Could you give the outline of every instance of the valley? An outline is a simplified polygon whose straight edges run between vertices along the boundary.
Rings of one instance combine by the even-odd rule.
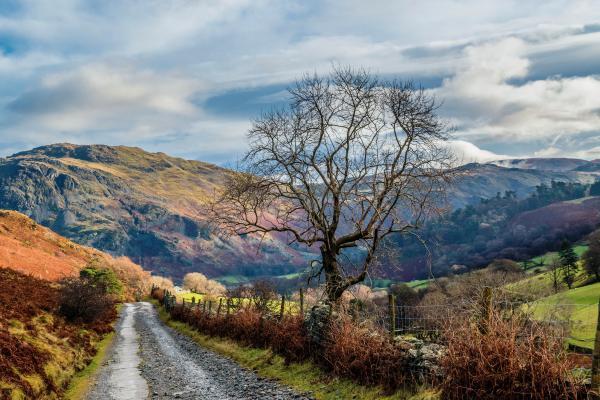
[[[200,271],[227,284],[235,284],[263,277],[279,277],[282,287],[292,284],[316,256],[317,250],[296,245],[288,246],[286,235],[272,234],[260,240],[252,235],[241,237],[220,235],[206,216],[206,202],[220,186],[228,170],[210,164],[171,157],[161,153],[149,153],[137,148],[117,146],[56,144],[22,152],[0,160],[0,207],[25,213],[37,222],[80,244],[97,248],[117,256],[127,256],[154,274],[180,279],[188,272]],[[484,199],[493,199],[497,194],[512,193],[518,199],[525,199],[533,194],[540,185],[550,187],[553,182],[588,185],[596,180],[596,162],[571,159],[541,159],[537,161],[523,160],[517,163],[471,164],[460,167],[460,177],[451,189],[448,201],[453,209],[476,206]],[[581,199],[581,203],[566,203],[515,217],[514,226],[537,227],[541,221],[555,221],[559,228],[584,224],[597,224],[593,213],[600,208],[597,199]],[[423,270],[420,259],[403,256],[399,268],[388,269],[387,277],[397,280],[417,278],[415,270]],[[453,264],[465,264],[469,267],[482,267],[486,260],[458,260],[441,261],[442,270]],[[549,219],[545,214],[551,215],[560,214],[563,220]],[[551,208],[562,207],[561,211]]]

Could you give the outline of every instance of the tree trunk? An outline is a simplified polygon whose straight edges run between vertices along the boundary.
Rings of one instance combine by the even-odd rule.
[[[338,263],[336,254],[328,252],[321,248],[323,267],[326,279],[325,290],[329,302],[334,303],[338,301],[346,288],[345,282],[341,274],[341,271]]]

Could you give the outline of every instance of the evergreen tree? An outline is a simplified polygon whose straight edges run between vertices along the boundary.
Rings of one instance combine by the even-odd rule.
[[[559,252],[559,256],[561,265],[561,269],[563,280],[571,290],[575,278],[578,267],[577,265],[578,257],[574,251],[572,245],[566,239],[562,243],[561,248]]]
[[[582,257],[584,266],[588,274],[595,277],[597,281],[600,281],[600,230],[590,235],[589,240],[589,247]]]

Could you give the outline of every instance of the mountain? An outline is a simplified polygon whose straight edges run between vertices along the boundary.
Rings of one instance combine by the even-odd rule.
[[[526,158],[522,159],[510,159],[493,161],[488,164],[490,164],[508,168],[531,169],[561,172],[571,171],[589,164],[592,162],[581,159],[567,158]]]
[[[137,148],[119,146],[55,144],[19,153],[0,160],[0,208],[16,210],[29,216],[39,223],[79,243],[97,248],[115,255],[127,255],[146,268],[160,274],[181,278],[185,273],[193,270],[202,271],[212,276],[228,274],[259,275],[276,275],[295,272],[299,266],[305,266],[308,255],[289,247],[282,239],[266,238],[262,244],[263,252],[257,253],[258,239],[252,237],[223,239],[212,234],[202,208],[213,191],[223,180],[228,171],[210,164],[170,157],[162,153],[149,153]]]
[[[523,161],[522,166],[530,165],[530,168],[521,168],[502,166],[492,163],[483,164],[473,163],[465,165],[459,168],[459,176],[450,192],[449,201],[453,208],[458,208],[479,203],[481,199],[494,198],[498,193],[503,194],[507,191],[512,191],[520,198],[526,197],[535,191],[536,187],[543,184],[550,186],[552,181],[563,182],[576,182],[589,184],[595,182],[599,175],[593,171],[584,171],[574,170],[560,171],[566,166],[562,161],[571,159],[560,159],[554,164],[548,159],[530,159],[526,160],[505,160],[509,161]],[[569,166],[575,165],[580,166],[585,165],[568,161]],[[541,167],[550,168],[553,164],[555,169],[545,169]],[[540,164],[536,164],[537,160],[543,160]]]
[[[315,255],[298,246],[289,246],[286,237],[274,235],[261,240],[251,236],[223,238],[213,233],[203,209],[214,190],[219,188],[229,170],[210,164],[171,157],[163,153],[150,153],[138,148],[119,146],[54,144],[19,153],[0,159],[0,207],[22,212],[40,224],[80,244],[97,248],[116,256],[126,255],[149,271],[179,279],[187,272],[200,271],[212,277],[238,275],[249,277],[287,275],[305,268]],[[589,183],[596,179],[596,171],[558,171],[539,168],[507,168],[492,164],[469,164],[460,168],[461,175],[450,193],[450,203],[455,208],[478,203],[484,198],[495,197],[498,192],[513,191],[520,197],[525,197],[536,190],[536,186],[556,181]],[[573,161],[556,161],[561,164],[580,167],[586,164]],[[553,165],[550,160],[539,165]]]

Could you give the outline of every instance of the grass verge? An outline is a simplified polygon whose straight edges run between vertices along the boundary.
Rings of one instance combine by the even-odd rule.
[[[97,352],[90,363],[82,370],[76,373],[72,378],[66,391],[65,390],[64,398],[68,400],[80,400],[84,399],[89,389],[91,383],[98,369],[102,364],[106,357],[107,352],[115,337],[115,331],[105,335],[103,339],[98,342],[96,346]],[[122,307],[122,303],[116,306],[119,313]]]
[[[400,392],[390,395],[383,395],[380,388],[371,388],[358,385],[350,381],[330,377],[315,365],[309,362],[285,365],[283,358],[266,349],[248,348],[228,339],[212,337],[202,334],[185,323],[172,320],[168,314],[162,307],[158,307],[156,300],[152,301],[158,309],[161,320],[172,328],[188,336],[201,346],[228,357],[244,367],[253,371],[262,377],[274,380],[292,388],[301,393],[307,393],[320,400],[356,399],[373,400],[377,399],[386,400],[433,400],[439,398],[437,394],[430,390],[416,394],[404,392]]]

